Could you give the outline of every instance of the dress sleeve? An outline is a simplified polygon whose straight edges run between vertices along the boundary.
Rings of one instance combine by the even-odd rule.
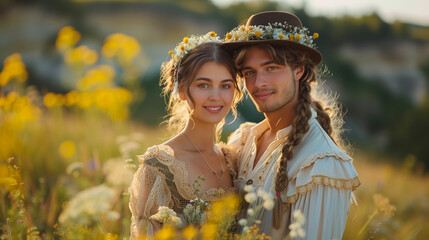
[[[345,189],[339,189],[329,186],[317,184],[318,185],[313,186],[312,190],[304,194],[300,195],[296,204],[292,205],[292,212],[297,209],[301,211],[305,217],[306,222],[303,227],[306,234],[303,239],[320,239],[322,240],[341,239],[345,228],[348,213],[350,205],[352,191]],[[292,215],[292,222],[295,221]]]
[[[132,214],[130,231],[131,235],[131,240],[137,239],[141,236],[152,236],[155,232],[161,228],[161,224],[158,222],[153,220],[149,220],[149,217],[157,213],[159,206],[167,206],[172,207],[173,201],[171,201],[171,193],[166,183],[164,174],[155,167],[143,163],[139,167],[133,178],[131,185],[129,189],[130,197],[129,207]]]

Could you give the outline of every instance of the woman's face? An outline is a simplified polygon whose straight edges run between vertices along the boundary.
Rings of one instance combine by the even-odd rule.
[[[186,89],[179,91],[182,100],[186,100],[191,110],[193,110],[192,119],[197,122],[212,124],[216,124],[223,120],[231,108],[235,90],[233,77],[225,66],[219,63],[211,61],[204,64],[196,75],[197,76],[193,80],[189,90],[191,97],[192,95],[193,103],[187,94]]]

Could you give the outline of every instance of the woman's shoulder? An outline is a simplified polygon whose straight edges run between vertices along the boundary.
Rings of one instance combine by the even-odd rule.
[[[158,145],[154,145],[148,148],[144,154],[140,155],[137,156],[140,163],[144,165],[156,165],[156,163],[160,163],[166,165],[170,165],[178,160],[175,158],[174,151],[169,145],[165,144],[160,144]]]

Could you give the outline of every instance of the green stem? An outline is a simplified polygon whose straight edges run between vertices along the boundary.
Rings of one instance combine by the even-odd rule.
[[[371,221],[375,216],[378,212],[377,208],[373,213],[368,219],[366,222],[360,230],[358,234],[359,235],[361,235],[363,232],[367,227]]]

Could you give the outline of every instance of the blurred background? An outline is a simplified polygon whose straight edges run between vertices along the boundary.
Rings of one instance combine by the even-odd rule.
[[[165,115],[165,99],[160,96],[159,71],[162,62],[169,59],[168,53],[184,36],[214,31],[221,37],[255,12],[273,10],[290,11],[297,15],[310,30],[321,35],[315,42],[323,56],[322,68],[328,72],[323,78],[324,85],[336,94],[345,114],[344,137],[350,144],[362,185],[355,192],[358,204],[351,207],[344,239],[426,239],[429,235],[429,141],[425,140],[429,132],[429,16],[425,11],[429,6],[426,1],[330,1],[317,2],[313,0],[265,1],[199,0],[107,0],[0,0],[0,98],[0,170],[1,176],[0,233],[5,239],[10,231],[17,240],[28,236],[45,239],[108,238],[117,239],[129,236],[129,219],[127,187],[138,163],[135,156],[144,153],[147,147],[164,141],[169,135],[160,125]],[[225,126],[223,141],[240,123],[248,121],[257,122],[264,118],[256,110],[248,98],[238,106],[239,116],[237,120]]]

